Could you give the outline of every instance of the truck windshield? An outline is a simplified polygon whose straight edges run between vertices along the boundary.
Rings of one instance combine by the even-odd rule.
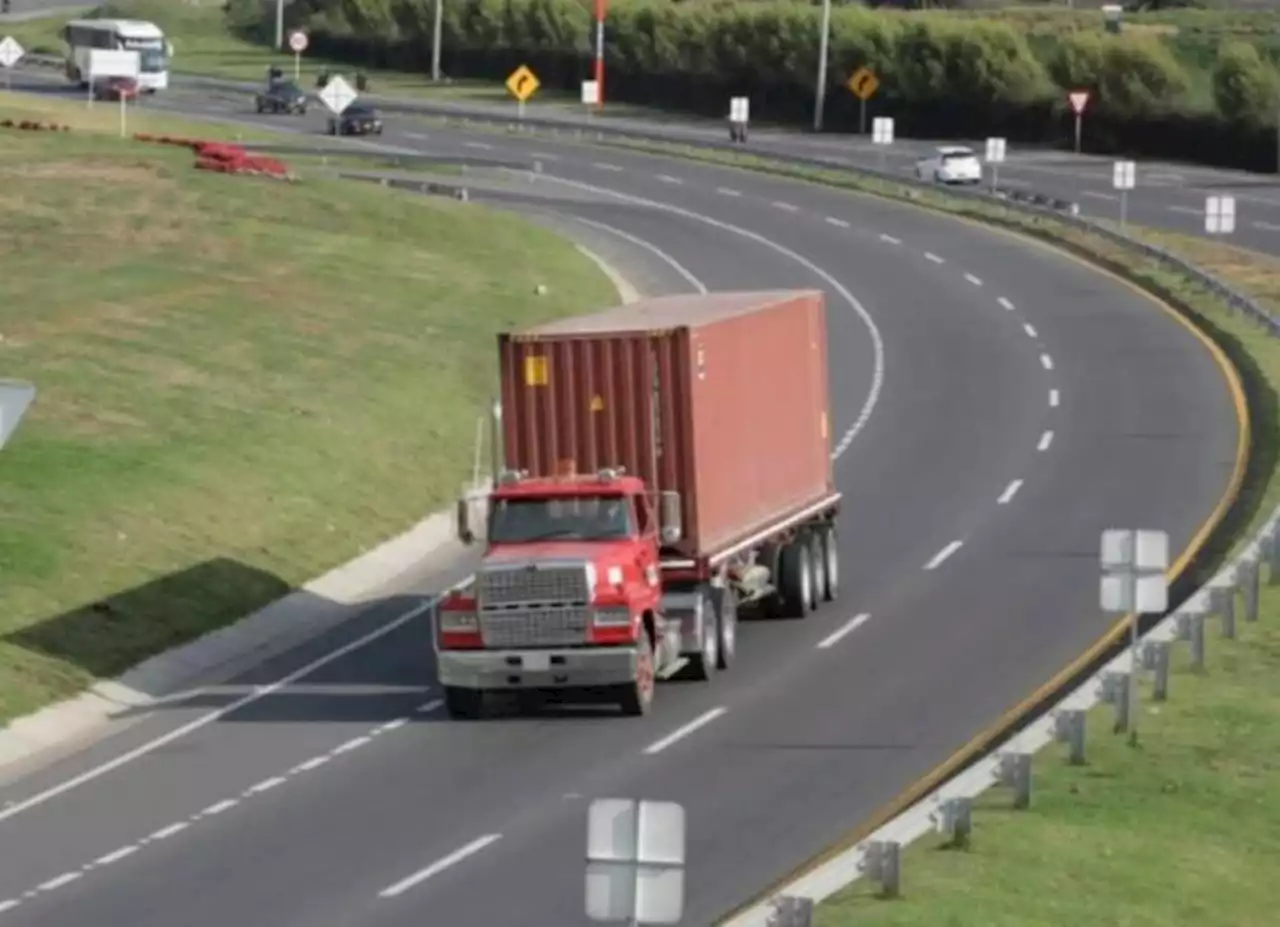
[[[498,500],[493,508],[489,531],[489,543],[511,544],[553,540],[606,540],[627,538],[635,534],[632,508],[625,496],[567,496],[552,498],[506,499]]]

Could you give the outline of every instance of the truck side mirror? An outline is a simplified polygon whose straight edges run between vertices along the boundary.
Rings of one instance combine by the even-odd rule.
[[[469,545],[474,542],[475,536],[471,526],[471,504],[468,497],[464,496],[458,499],[456,505],[456,536],[462,544]]]
[[[672,490],[660,492],[660,534],[663,544],[674,544],[682,539],[682,502],[680,492]]]

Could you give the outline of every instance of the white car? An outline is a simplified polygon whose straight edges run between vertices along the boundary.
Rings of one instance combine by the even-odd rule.
[[[982,179],[982,167],[975,150],[964,146],[943,146],[938,148],[933,156],[916,161],[916,177],[921,180],[930,180],[940,183],[980,183]]]

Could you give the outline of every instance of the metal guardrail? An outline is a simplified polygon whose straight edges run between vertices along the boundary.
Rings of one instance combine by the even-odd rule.
[[[1128,687],[1134,676],[1131,651],[1126,650],[1060,701],[1046,713],[863,840],[779,890],[774,896],[724,922],[722,927],[769,927],[797,921],[792,912],[806,910],[860,878],[872,878],[889,894],[897,892],[902,848],[931,833],[939,833],[958,843],[967,840],[970,831],[972,800],[995,786],[1011,788],[1014,808],[1029,807],[1031,790],[1031,756],[1053,742],[1068,743],[1072,763],[1083,763],[1085,750],[1085,713],[1099,704],[1114,704],[1119,718],[1126,709]],[[1264,562],[1270,587],[1280,586],[1280,506],[1238,556],[1142,637],[1137,671],[1150,670],[1155,672],[1154,698],[1159,701],[1168,697],[1171,643],[1188,641],[1192,667],[1202,668],[1205,660],[1205,621],[1211,614],[1221,617],[1223,637],[1236,637],[1237,595],[1242,601],[1245,621],[1257,621]]]

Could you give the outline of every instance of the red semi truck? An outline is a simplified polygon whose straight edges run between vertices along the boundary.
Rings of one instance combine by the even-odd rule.
[[[738,608],[752,604],[769,616],[802,617],[837,595],[838,582],[837,516],[841,497],[833,482],[824,298],[818,290],[666,296],[499,337],[501,397],[493,424],[505,461],[487,498],[486,548],[471,586],[443,596],[434,610],[434,643],[448,712],[455,717],[478,717],[486,691],[559,691],[616,702],[627,715],[644,715],[651,705],[656,680],[683,673],[705,681],[734,661]],[[458,537],[470,544],[480,532],[466,498],[458,506]]]

